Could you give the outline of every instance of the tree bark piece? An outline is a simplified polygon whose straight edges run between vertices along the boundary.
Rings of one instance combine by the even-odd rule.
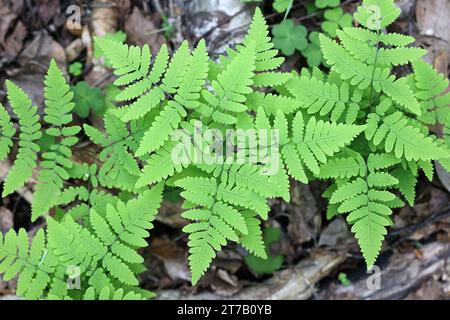
[[[319,294],[319,299],[365,299],[369,300],[382,299],[401,299],[406,297],[410,292],[415,290],[421,283],[433,275],[440,275],[446,272],[445,268],[450,258],[450,244],[446,243],[434,242],[426,245],[419,249],[412,252],[404,253],[396,253],[389,258],[387,265],[381,268],[380,281],[380,289],[376,290],[369,289],[367,283],[368,277],[373,276],[373,272],[353,282],[348,286],[332,284],[324,291]]]
[[[271,278],[261,283],[256,284],[242,290],[238,293],[229,297],[224,297],[214,293],[208,292],[197,294],[184,294],[178,290],[169,290],[160,292],[157,299],[162,300],[183,299],[190,300],[226,300],[230,299],[237,300],[245,299],[252,300],[305,300],[311,297],[315,291],[315,286],[319,281],[325,277],[341,263],[345,260],[345,254],[321,250],[314,252],[308,257],[299,262],[297,265],[275,273]]]

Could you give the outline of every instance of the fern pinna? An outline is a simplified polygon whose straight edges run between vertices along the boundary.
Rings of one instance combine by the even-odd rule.
[[[168,47],[163,46],[158,53],[152,53],[146,44],[141,48],[102,38],[95,39],[116,75],[115,85],[120,86],[116,107],[103,116],[104,131],[85,123],[82,131],[100,151],[93,163],[81,163],[73,159],[72,150],[80,137],[80,127],[72,124],[73,95],[56,63],[52,61],[45,82],[45,114],[41,123],[35,106],[23,91],[11,82],[6,83],[9,102],[19,121],[19,136],[8,112],[0,107],[0,155],[3,160],[10,153],[14,139],[18,139],[18,153],[4,184],[3,195],[11,194],[31,178],[34,169],[39,171],[32,208],[32,218],[46,217],[47,227],[34,236],[29,248],[26,231],[10,231],[0,238],[0,270],[8,280],[18,274],[18,293],[28,298],[83,299],[125,299],[148,298],[152,294],[138,288],[137,275],[145,269],[136,250],[144,246],[166,187],[178,188],[184,201],[182,216],[188,221],[183,231],[188,234],[189,260],[193,284],[197,283],[219,251],[232,240],[256,256],[267,258],[260,224],[271,212],[266,200],[279,197],[289,202],[289,177],[305,184],[314,179],[331,179],[332,183],[323,196],[329,199],[328,218],[345,213],[359,243],[368,267],[374,265],[391,219],[392,209],[403,206],[402,198],[412,205],[419,168],[430,180],[433,175],[433,159],[449,170],[448,108],[450,95],[444,93],[449,81],[420,59],[426,51],[410,46],[414,38],[384,31],[398,17],[399,10],[391,0],[365,0],[354,15],[360,27],[337,30],[337,40],[320,35],[321,49],[331,71],[325,72],[317,69],[288,73],[277,71],[283,61],[271,42],[267,24],[258,8],[243,43],[213,61],[209,57],[203,40],[191,51],[186,41],[171,55]],[[256,137],[256,147],[263,156],[255,162],[220,161],[204,162],[182,152],[193,149],[200,150],[200,157],[219,159],[211,141],[197,140],[195,136],[214,132],[226,136],[229,130],[252,130],[265,133]],[[56,138],[49,151],[40,152],[41,124],[45,129],[45,133]],[[445,123],[444,140],[431,135],[428,124]],[[414,72],[405,77],[395,76],[393,67],[410,63]],[[227,155],[231,159],[242,152],[250,156],[252,148],[237,148]],[[79,286],[67,286],[68,281],[73,284],[78,278]],[[183,156],[175,162],[174,155],[179,153]]]

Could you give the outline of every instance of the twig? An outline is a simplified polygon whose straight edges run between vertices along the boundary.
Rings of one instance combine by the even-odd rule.
[[[429,216],[420,222],[415,224],[414,224],[389,232],[385,239],[391,239],[399,235],[403,235],[396,243],[405,239],[409,235],[429,225],[450,217],[450,207],[446,207],[443,211],[435,213]]]

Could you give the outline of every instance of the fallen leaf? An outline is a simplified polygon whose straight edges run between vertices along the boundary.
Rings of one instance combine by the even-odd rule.
[[[448,17],[450,17],[450,2],[447,0],[417,0],[416,11],[417,24],[420,34],[428,36],[432,36],[448,42],[450,42],[450,34],[448,31]]]
[[[66,67],[66,57],[65,52],[62,46],[57,42],[44,30],[38,33],[34,38],[32,42],[27,45],[19,57],[19,62],[21,65],[25,65],[31,61],[39,62],[43,64],[44,69],[46,69],[51,59],[55,59],[57,63],[61,66]]]
[[[0,23],[0,45],[4,45],[4,41],[6,37],[7,33],[10,28],[12,24],[21,12],[23,8],[23,0],[18,0],[12,1],[0,0],[0,18],[1,16]]]
[[[0,231],[3,235],[4,234],[13,227],[13,215],[12,213],[8,208],[4,207],[0,207]]]
[[[16,25],[12,33],[6,38],[5,43],[5,56],[7,60],[12,61],[22,49],[23,47],[23,42],[27,35],[27,30],[24,24],[20,21],[16,24]]]
[[[354,238],[348,229],[348,225],[345,220],[341,217],[335,217],[331,222],[322,232],[319,239],[318,246],[324,246],[335,247],[341,245],[348,244],[354,242]]]
[[[37,1],[38,13],[40,18],[43,22],[44,24],[48,24],[50,20],[54,17],[59,10],[60,8],[60,1],[58,0],[39,0]]]
[[[132,14],[127,18],[127,22],[125,25],[125,32],[127,33],[127,37],[130,43],[140,46],[147,44],[152,48],[152,52],[157,52],[165,42],[162,32],[158,31],[158,27],[155,26],[160,24],[159,19],[155,19],[156,15],[149,17],[144,16],[141,12],[138,7],[134,7]]]

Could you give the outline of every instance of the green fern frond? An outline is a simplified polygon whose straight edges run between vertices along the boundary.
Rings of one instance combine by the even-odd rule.
[[[395,195],[384,189],[398,184],[398,180],[388,173],[382,172],[377,172],[372,170],[352,180],[339,186],[332,194],[329,203],[338,205],[337,210],[340,213],[349,212],[347,220],[352,226],[352,231],[355,235],[357,239],[369,270],[372,267],[381,249],[382,242],[387,232],[386,227],[393,224],[389,216],[392,212],[388,203],[395,199]]]
[[[255,63],[256,71],[261,72],[273,70],[281,66],[284,60],[284,57],[277,57],[278,53],[278,50],[274,49],[274,46],[269,35],[269,31],[267,23],[260,9],[256,7],[252,22],[246,35],[243,42],[243,46],[249,46],[252,42],[255,44],[256,52],[256,61]]]
[[[247,97],[247,104],[248,108],[254,111],[257,111],[259,107],[262,107],[267,115],[275,115],[279,110],[286,115],[294,113],[300,106],[302,104],[298,101],[290,97],[281,95],[275,95],[270,93],[266,94],[259,92],[251,92]]]
[[[432,66],[423,61],[417,61],[413,63],[415,85],[417,89],[416,96],[419,102],[422,112],[420,120],[427,124],[445,123],[446,120],[449,114],[450,97],[450,93],[445,93],[449,85],[449,81],[443,74],[439,74]]]
[[[213,110],[212,117],[215,118],[215,114],[220,110],[226,114],[230,113],[239,113],[247,110],[245,103],[246,99],[246,95],[252,93],[251,85],[253,84],[253,80],[255,67],[255,48],[254,43],[250,43],[241,53],[231,60],[228,64],[225,70],[218,75],[217,80],[213,80],[211,85],[215,93],[215,95],[209,91],[205,90],[202,91],[202,96]]]
[[[199,105],[198,99],[200,96],[200,92],[207,76],[209,66],[205,43],[204,41],[200,41],[197,47],[193,52],[188,61],[186,74],[181,83],[173,100],[170,100],[165,106],[162,112],[155,119],[154,123],[144,135],[136,152],[136,156],[141,156],[147,153],[151,153],[159,148],[168,140],[170,136],[178,127],[182,119],[187,116],[186,109],[196,109]]]
[[[426,54],[426,50],[421,48],[409,47],[381,48],[375,47],[369,43],[356,40],[343,31],[338,30],[337,33],[341,43],[346,50],[356,58],[372,66],[386,66],[395,65],[393,66],[401,65],[416,61]]]
[[[320,35],[320,41],[323,54],[326,61],[331,66],[331,70],[335,71],[340,75],[343,80],[349,80],[351,84],[362,90],[371,86],[377,92],[383,92],[397,103],[416,115],[420,115],[421,113],[418,102],[413,92],[406,83],[404,78],[396,79],[390,72],[390,68],[380,68],[372,66],[360,61],[353,57],[340,45],[333,40],[323,35]]]
[[[297,112],[291,124],[292,136],[289,142],[282,147],[281,151],[282,157],[287,167],[289,174],[301,182],[307,183],[308,179],[305,173],[305,167],[314,174],[319,174],[319,163],[326,163],[327,159],[339,151],[345,146],[349,144],[356,136],[364,130],[364,126],[338,124],[331,122],[318,121],[312,116],[306,125],[301,112]],[[259,108],[258,115],[262,118],[266,117],[263,110]],[[262,128],[260,124],[256,124],[257,129]]]
[[[71,147],[77,143],[76,134],[82,129],[78,126],[68,126],[72,119],[71,112],[75,105],[72,101],[73,95],[61,71],[53,59],[50,64],[48,72],[44,82],[45,86],[45,91],[44,93],[46,106],[44,119],[51,127],[45,131],[48,135],[59,139],[59,143],[51,147],[50,151],[42,153],[43,160],[40,164],[43,169],[39,172],[38,181],[34,195],[34,200],[32,204],[32,220],[36,219],[47,212],[55,203],[61,193],[63,186],[63,182],[69,178],[68,169],[72,168],[73,164],[71,159],[72,155]]]
[[[0,160],[4,160],[10,152],[13,145],[13,138],[16,132],[16,130],[11,120],[10,116],[3,106],[4,105],[0,104],[0,156]]]
[[[171,176],[176,172],[181,172],[183,168],[187,167],[188,164],[174,162],[172,153],[174,149],[177,144],[176,142],[168,141],[163,147],[159,148],[156,152],[152,154],[146,162],[141,174],[136,183],[136,188],[138,188],[155,183],[159,182]]]
[[[321,116],[325,116],[331,113],[331,120],[335,122],[339,120],[341,116],[346,114],[345,122],[349,124],[353,123],[356,119],[356,114],[360,108],[358,104],[361,100],[361,93],[359,90],[355,90],[351,94],[348,84],[345,82],[339,87],[335,84],[324,82],[313,77],[302,76],[290,80],[286,87],[293,96],[299,101],[301,101],[301,107],[307,109],[308,114],[318,114]],[[351,115],[355,113],[355,117]]]
[[[358,27],[347,27],[342,29],[346,34],[352,38],[361,42],[367,42],[371,44],[375,44],[379,41],[389,46],[406,46],[411,44],[415,42],[414,37],[406,35],[395,33],[381,33],[377,34],[377,33],[370,30]]]
[[[135,145],[129,130],[124,123],[110,112],[107,112],[104,116],[104,120],[106,136],[96,128],[86,124],[83,127],[86,134],[93,142],[102,146],[103,148],[98,157],[103,163],[99,171],[98,179],[101,185],[111,188],[115,187],[129,191],[133,191],[140,174],[140,170],[136,161],[132,154]]]
[[[41,127],[39,120],[39,116],[37,113],[37,107],[32,105],[32,101],[20,88],[10,81],[8,79],[5,83],[7,90],[7,96],[13,110],[19,119],[20,133],[19,150],[14,164],[5,179],[2,195],[4,197],[10,194],[23,186],[26,181],[32,176],[33,170],[37,165],[37,153],[41,150],[36,142],[43,135],[40,131]]]
[[[241,185],[248,185],[248,177],[255,177],[254,173],[249,175],[246,166],[245,176],[242,172],[238,176],[236,171],[227,171],[227,177],[220,173],[221,170],[216,170],[216,176],[220,174],[220,183],[216,178],[196,177],[186,177],[176,181],[175,185],[183,189],[181,196],[200,209],[193,209],[183,213],[183,217],[194,222],[185,227],[183,231],[189,233],[189,261],[192,274],[192,281],[194,285],[208,268],[217,251],[227,244],[227,240],[239,242],[239,234],[252,251],[260,251],[256,239],[258,235],[259,222],[255,227],[255,221],[251,220],[247,221],[240,208],[246,208],[259,213],[263,218],[267,218],[267,213],[269,209],[265,203],[265,199]],[[211,173],[217,168],[208,167],[204,169]],[[227,186],[227,182],[232,184]]]
[[[426,137],[416,128],[407,124],[407,119],[404,118],[402,112],[396,112],[382,119],[382,124],[379,124],[380,118],[377,114],[370,114],[368,117],[366,136],[368,140],[372,140],[375,145],[378,145],[384,141],[384,148],[387,153],[393,152],[397,158],[403,157],[407,160],[430,160],[448,157],[448,152],[440,147],[431,137]]]
[[[0,234],[0,272],[5,273],[4,278],[10,279],[19,274],[18,281],[17,293],[29,299],[49,298],[54,299],[72,299],[78,296],[80,289],[72,289],[67,285],[71,277],[81,277],[81,281],[85,281],[84,275],[90,276],[87,281],[89,285],[84,294],[93,299],[92,291],[101,292],[106,287],[115,292],[115,297],[149,297],[140,295],[143,291],[135,287],[138,283],[133,269],[136,264],[140,264],[143,260],[136,252],[136,248],[148,245],[144,239],[148,236],[148,230],[152,228],[152,222],[162,199],[162,184],[145,191],[137,198],[126,203],[118,202],[117,206],[108,205],[105,217],[101,216],[93,209],[90,216],[92,231],[74,222],[70,215],[60,222],[48,217],[47,237],[42,229],[36,233],[29,248],[27,233],[22,229],[17,233],[13,230],[9,231],[4,238]]]

